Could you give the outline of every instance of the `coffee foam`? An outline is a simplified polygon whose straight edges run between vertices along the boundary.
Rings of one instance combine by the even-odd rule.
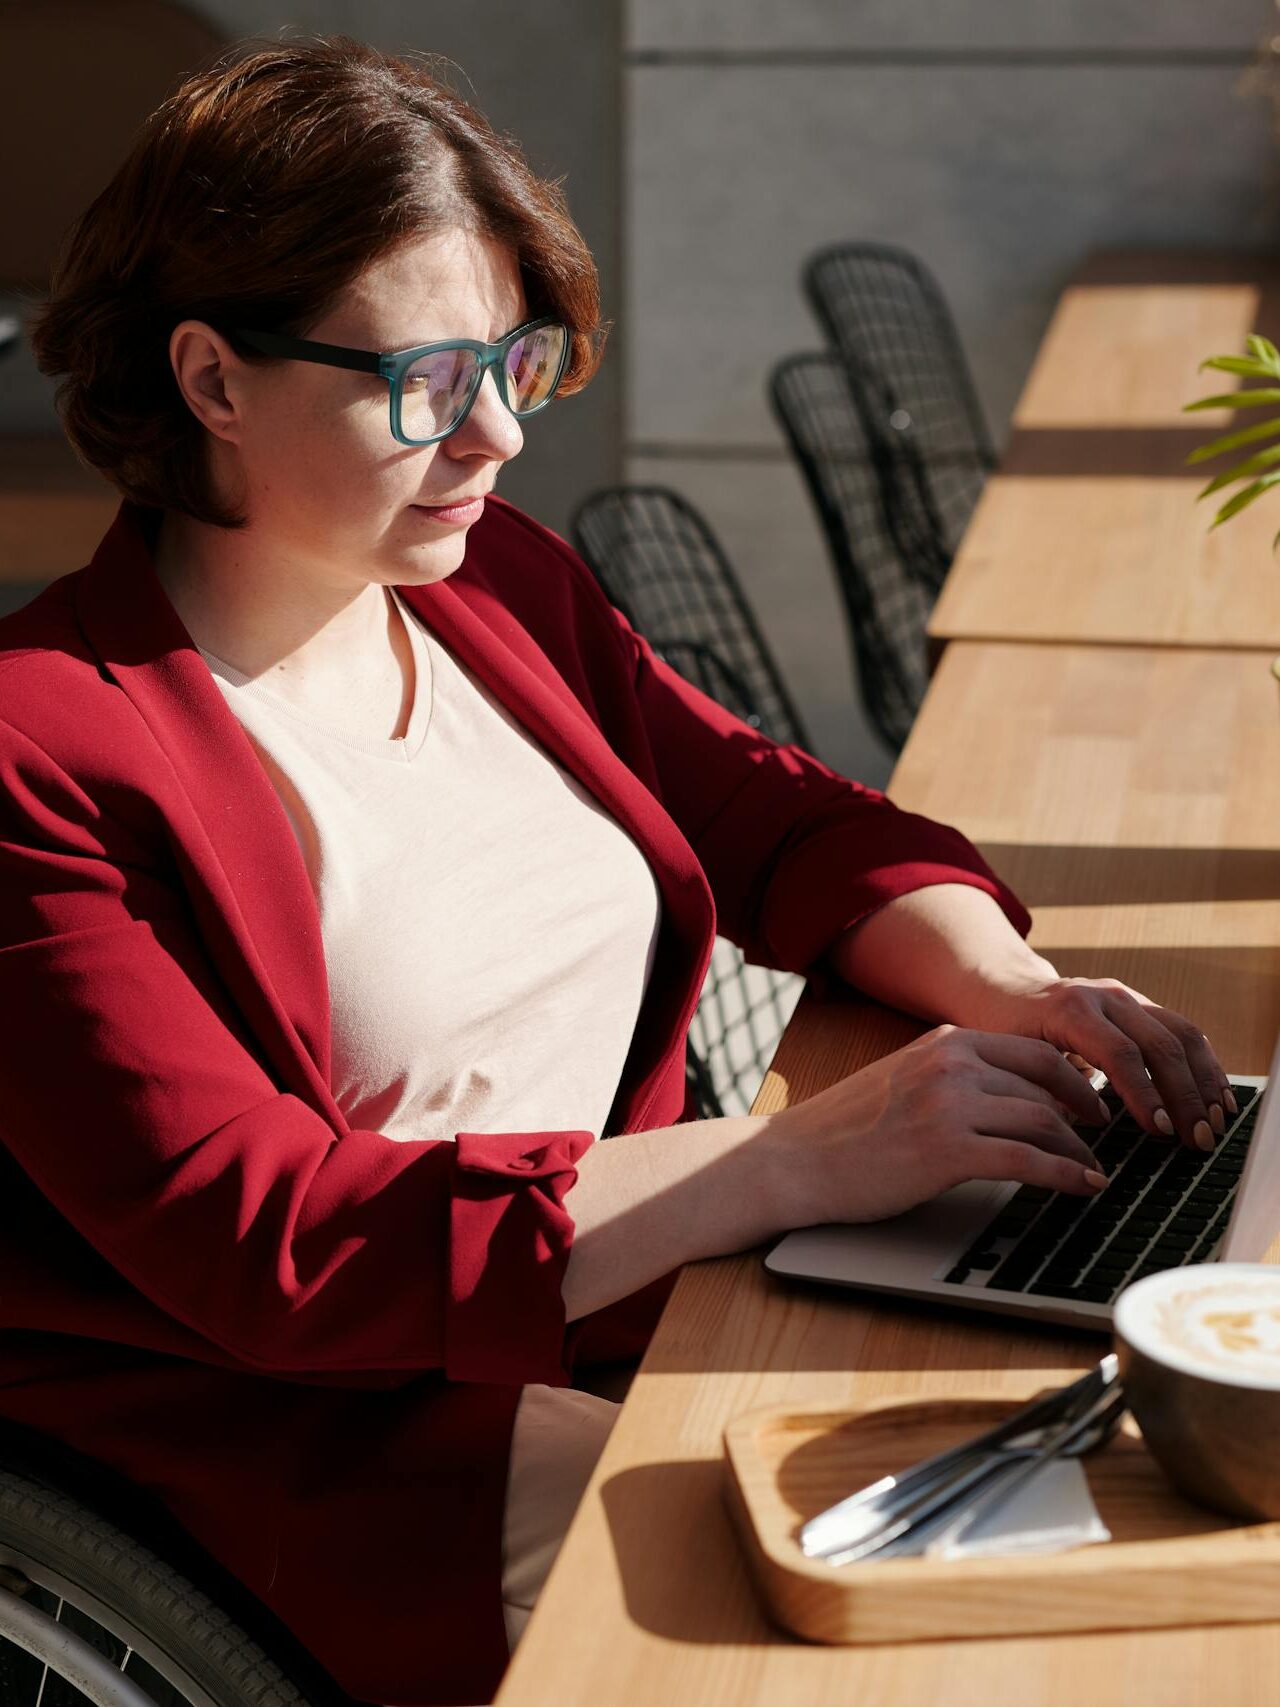
[[[1167,1271],[1135,1284],[1121,1295],[1115,1310],[1115,1329],[1126,1341],[1153,1358],[1207,1379],[1249,1386],[1280,1388],[1280,1268],[1259,1264],[1205,1264]]]

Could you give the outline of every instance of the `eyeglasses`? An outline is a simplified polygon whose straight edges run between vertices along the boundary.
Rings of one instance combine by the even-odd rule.
[[[543,409],[556,392],[568,361],[570,342],[566,326],[548,317],[527,322],[496,343],[462,339],[437,342],[389,353],[365,351],[263,331],[235,329],[232,336],[264,354],[379,375],[389,382],[391,431],[396,440],[408,447],[439,442],[462,425],[478,396],[486,371],[492,367],[499,396],[512,414],[522,419]]]

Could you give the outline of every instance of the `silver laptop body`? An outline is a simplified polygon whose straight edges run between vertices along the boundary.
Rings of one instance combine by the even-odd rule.
[[[1104,1330],[1111,1324],[1111,1300],[1092,1301],[1048,1291],[1012,1290],[996,1282],[1018,1240],[993,1240],[994,1261],[968,1270],[963,1260],[1022,1189],[1012,1184],[974,1181],[955,1188],[901,1216],[875,1223],[817,1226],[788,1233],[767,1255],[764,1265],[775,1275]],[[1268,1076],[1229,1075],[1232,1085],[1257,1087],[1260,1096],[1232,1122],[1212,1153],[1203,1155],[1196,1182],[1207,1181],[1217,1158],[1231,1155],[1236,1122],[1251,1119],[1253,1131],[1223,1232],[1211,1249],[1194,1247],[1159,1266],[1171,1267],[1186,1261],[1261,1261],[1280,1228],[1280,1096],[1264,1091],[1280,1072],[1280,1041]],[[1122,1175],[1117,1171],[1110,1185],[1088,1203],[1102,1205]],[[1141,1195],[1122,1217],[1126,1220],[1141,1206]],[[1046,1248],[1042,1267],[1052,1262],[1053,1250]],[[964,1280],[946,1278],[963,1272]],[[1088,1141],[1095,1135],[1081,1128]]]

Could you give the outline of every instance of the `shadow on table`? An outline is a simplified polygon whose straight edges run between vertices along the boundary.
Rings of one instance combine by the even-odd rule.
[[[715,1460],[663,1462],[618,1472],[601,1486],[600,1495],[620,1576],[628,1616],[646,1632],[672,1641],[711,1645],[761,1646],[792,1640],[766,1623],[724,1501],[722,1464]],[[679,1585],[673,1590],[669,1560],[678,1560]],[[695,1584],[697,1593],[681,1592]]]
[[[999,475],[1002,480],[1018,478],[1115,478],[1174,479],[1202,484],[1219,470],[1186,465],[1186,457],[1216,434],[1202,422],[1184,427],[1023,427],[1014,429],[1000,463]],[[1207,388],[1200,392],[1189,396],[1211,394]]]
[[[643,1377],[737,1373],[777,1375],[826,1370],[918,1373],[933,1370],[985,1372],[1085,1367],[1100,1355],[1100,1336],[1095,1332],[838,1287],[776,1277],[763,1268],[763,1250],[696,1266],[683,1283],[697,1288],[697,1308],[690,1309],[677,1293],[643,1360]]]
[[[1010,844],[982,842],[982,854],[1029,908],[1146,905],[1175,902],[1218,903],[1280,899],[1280,848],[1167,848]],[[1259,788],[1275,787],[1269,778],[1259,777]]]

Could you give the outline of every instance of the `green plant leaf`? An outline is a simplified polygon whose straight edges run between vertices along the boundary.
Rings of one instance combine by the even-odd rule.
[[[1274,446],[1225,472],[1207,484],[1197,496],[1199,500],[1242,479],[1249,479],[1267,470],[1280,461],[1280,446]]]
[[[1276,378],[1280,376],[1273,367],[1266,363],[1251,357],[1221,356],[1206,359],[1200,363],[1198,371],[1210,369],[1257,379]]]
[[[1280,433],[1280,415],[1273,419],[1225,436],[1190,452],[1185,459],[1186,465],[1195,465],[1235,450],[1243,446]]]
[[[1251,354],[1260,361],[1267,364],[1273,374],[1280,378],[1280,353],[1274,343],[1260,335],[1255,334],[1247,336],[1246,345]]]
[[[1266,387],[1231,392],[1197,400],[1183,406],[1183,412],[1222,408],[1234,410],[1239,408],[1260,406],[1266,404],[1280,404],[1280,387]]]
[[[1280,483],[1280,471],[1275,471],[1255,481],[1243,491],[1231,498],[1216,514],[1209,531],[1212,531],[1247,507],[1266,491]]]

